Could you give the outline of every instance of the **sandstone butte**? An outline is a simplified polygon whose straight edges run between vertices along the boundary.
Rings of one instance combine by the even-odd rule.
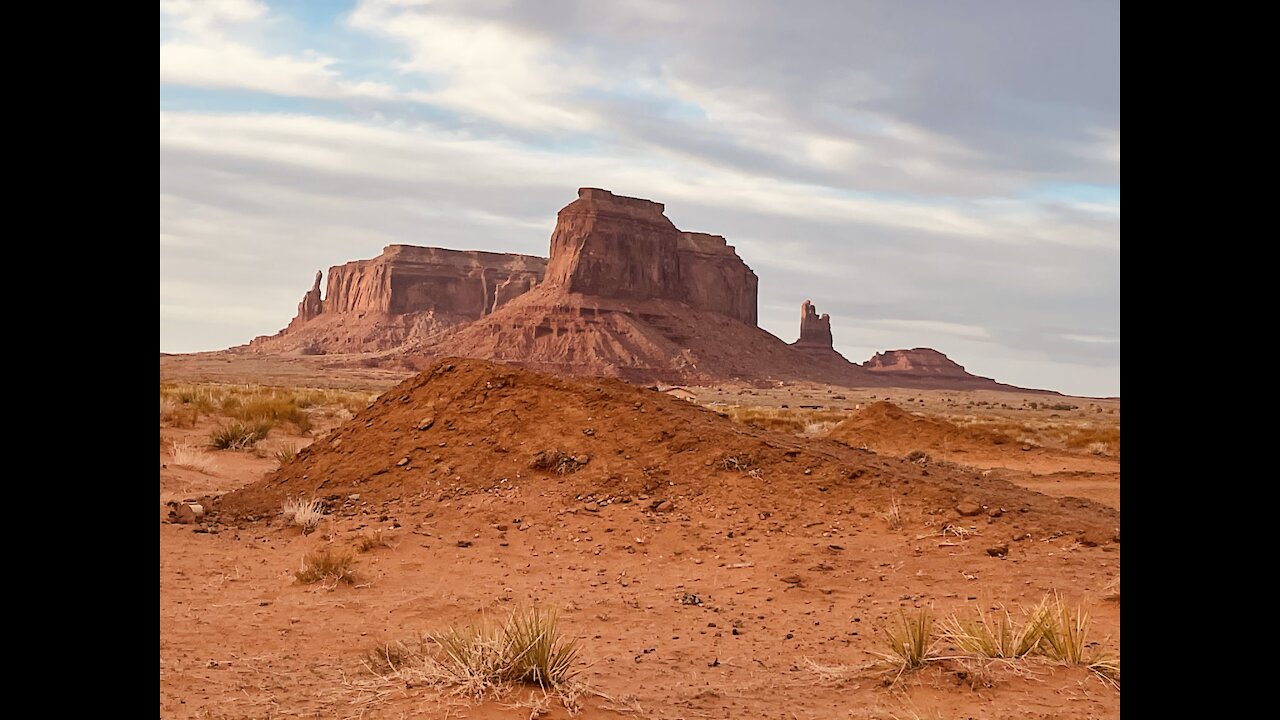
[[[276,335],[256,338],[246,347],[251,352],[293,354],[363,354],[362,362],[425,368],[437,357],[453,356],[486,359],[564,375],[609,376],[636,382],[711,384],[726,382],[809,381],[848,386],[885,386],[972,389],[1018,389],[969,373],[936,350],[922,348],[882,352],[858,366],[834,351],[830,315],[818,315],[811,300],[801,304],[800,338],[790,345],[757,326],[758,277],[721,235],[681,231],[665,216],[662,203],[616,195],[604,189],[581,188],[576,199],[559,211],[547,259],[533,256],[400,245],[389,245],[378,257],[331,267],[323,296],[320,272],[298,307],[298,315]]]

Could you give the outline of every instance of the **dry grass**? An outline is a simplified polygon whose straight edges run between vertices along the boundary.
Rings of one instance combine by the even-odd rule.
[[[1063,664],[1085,666],[1106,680],[1118,683],[1120,675],[1120,660],[1118,655],[1102,649],[1099,644],[1091,642],[1088,637],[1090,614],[1082,605],[1071,606],[1056,595],[1051,601],[1047,601],[1042,626],[1042,638],[1039,646],[1042,653],[1050,659]]]
[[[271,428],[271,424],[265,421],[252,424],[238,421],[223,425],[214,429],[209,436],[209,446],[215,449],[242,450],[251,448],[267,436]]]
[[[191,427],[202,415],[219,416],[251,425],[265,422],[291,425],[301,434],[309,433],[313,424],[312,413],[328,416],[347,417],[368,406],[377,395],[365,392],[303,388],[287,388],[251,385],[187,384],[160,383],[161,420],[179,427]]]
[[[1100,456],[1109,454],[1110,448],[1109,443],[1096,441],[1088,444],[1086,450],[1091,454]]]
[[[1015,619],[1007,610],[1002,609],[989,615],[978,608],[975,617],[962,617],[954,614],[940,623],[942,637],[962,652],[974,657],[1012,659],[1025,657],[1037,649],[1043,637],[1049,605],[1047,601],[1043,601],[1019,619]]]
[[[544,690],[552,688],[571,701],[575,698],[574,681],[579,671],[576,667],[580,650],[577,640],[567,640],[559,630],[557,612],[534,607],[514,610],[503,623],[486,620],[462,626],[455,626],[428,636],[426,643],[381,644],[366,659],[366,663],[375,674],[394,681],[450,688],[459,694],[480,698],[505,691],[518,684],[536,685]]]
[[[171,461],[176,466],[195,470],[207,474],[212,474],[216,466],[214,458],[200,449],[185,442],[181,443],[175,441],[170,444]]]
[[[765,429],[794,434],[801,434],[811,436],[823,434],[848,416],[844,411],[796,408],[762,407],[748,407],[734,406],[725,408],[724,415],[737,422],[748,424]]]
[[[895,530],[900,529],[903,525],[903,519],[901,515],[900,508],[896,500],[893,500],[888,510],[879,514],[886,522],[889,528]]]
[[[355,551],[362,553],[368,552],[378,548],[393,548],[394,546],[384,535],[384,531],[380,529],[370,532],[364,533],[357,538],[354,544]]]
[[[297,454],[298,450],[297,446],[291,443],[287,443],[282,445],[274,451],[273,456],[281,466],[285,465],[293,461]]]
[[[299,570],[295,572],[295,578],[300,582],[308,584],[321,583],[333,583],[354,584],[355,576],[353,568],[354,560],[350,554],[338,552],[328,547],[314,551],[306,555]]]
[[[887,627],[884,632],[889,651],[873,653],[896,669],[899,678],[903,673],[921,668],[929,661],[936,658],[936,641],[933,637],[933,615],[928,609],[921,609],[913,618],[904,611],[900,611],[900,625]]]
[[[304,500],[299,497],[288,499],[283,503],[281,513],[286,524],[301,527],[304,535],[313,532],[324,518],[323,506],[319,500]]]

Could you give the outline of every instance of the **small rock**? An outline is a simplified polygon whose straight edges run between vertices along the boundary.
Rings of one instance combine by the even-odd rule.
[[[590,456],[587,454],[582,454],[574,457],[574,462],[580,465],[584,465],[588,464],[590,460]]]
[[[1001,544],[987,548],[986,552],[989,556],[996,557],[1007,557],[1009,549],[1008,544]]]
[[[418,424],[418,430],[423,431],[430,429],[435,423],[435,418],[430,416],[422,419]]]
[[[171,510],[171,518],[176,522],[182,524],[192,524],[198,522],[204,518],[205,514],[205,510],[201,504],[192,502],[185,502],[179,504]]]
[[[782,582],[787,584],[796,585],[801,583],[801,577],[797,575],[792,575],[782,578]]]
[[[355,502],[361,499],[361,493],[355,493],[348,496],[348,500]]]
[[[460,548],[468,548],[472,546],[472,542],[467,540],[460,540],[455,544]]]
[[[407,465],[410,461],[409,457],[404,457],[398,461],[396,465],[400,467]]]
[[[656,512],[662,513],[671,512],[674,508],[674,503],[669,500],[660,500],[662,501],[657,501],[652,505],[652,509]]]
[[[966,517],[979,515],[982,511],[982,507],[974,501],[962,501],[956,505],[955,510],[962,516],[966,516]]]
[[[994,518],[998,518],[1002,516],[1004,512],[1002,508],[997,507],[993,507],[987,513],[989,517]]]
[[[586,436],[594,436],[595,432],[593,428],[587,427],[589,428],[584,428],[582,432]]]

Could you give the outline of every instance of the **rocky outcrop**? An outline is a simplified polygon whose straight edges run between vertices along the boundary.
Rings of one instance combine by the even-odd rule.
[[[582,187],[578,198],[560,211],[552,237],[546,283],[567,292],[606,298],[633,300],[666,299],[685,303],[695,309],[720,313],[755,327],[757,320],[757,277],[721,236],[680,231],[665,217],[662,203],[616,195],[606,190]]]
[[[486,315],[527,291],[540,282],[546,270],[546,260],[534,256],[399,245],[390,245],[377,258],[349,263],[331,268],[322,311],[326,313],[378,312],[395,315],[429,311],[452,314],[473,319]]]
[[[912,348],[914,349],[892,350],[878,353],[861,365],[865,368],[876,373],[892,373],[936,377],[974,378],[958,364],[939,351],[929,348]]]
[[[806,300],[802,303],[801,310],[800,332],[799,339],[792,345],[798,348],[805,349],[833,349],[833,344],[829,314],[818,315],[815,307],[810,300]]]
[[[323,272],[318,270],[311,288],[304,296],[298,307],[298,313],[290,323],[287,329],[295,329],[303,324],[319,315],[322,311],[322,299],[320,287]]]
[[[279,335],[254,339],[250,347],[264,351],[300,350],[307,353],[368,352],[393,349],[412,339],[420,339],[456,325],[482,318],[538,285],[546,271],[546,260],[534,256],[399,245],[390,245],[376,258],[351,262],[330,268],[323,299],[320,292],[321,272],[299,305],[298,314]]]

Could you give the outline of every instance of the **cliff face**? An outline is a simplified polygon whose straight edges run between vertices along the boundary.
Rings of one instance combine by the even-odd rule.
[[[757,320],[756,300],[758,279],[721,236],[679,231],[663,213],[664,205],[644,199],[617,196],[606,190],[582,187],[577,199],[559,212],[550,247],[551,258],[546,272],[547,285],[568,292],[607,298],[635,300],[666,299],[685,303],[695,309],[720,313],[755,327]]]
[[[320,291],[321,272],[300,304],[298,314],[279,335],[256,339],[250,346],[263,350],[301,350],[314,353],[379,351],[394,348],[414,337],[425,337],[448,327],[481,318],[538,285],[546,271],[546,260],[532,256],[397,245],[390,245],[376,258],[351,262],[331,268],[323,300]]]
[[[462,315],[476,320],[530,289],[540,282],[546,270],[546,260],[532,256],[399,245],[390,245],[377,258],[349,263],[331,268],[322,313],[375,312],[398,314],[431,311]]]

